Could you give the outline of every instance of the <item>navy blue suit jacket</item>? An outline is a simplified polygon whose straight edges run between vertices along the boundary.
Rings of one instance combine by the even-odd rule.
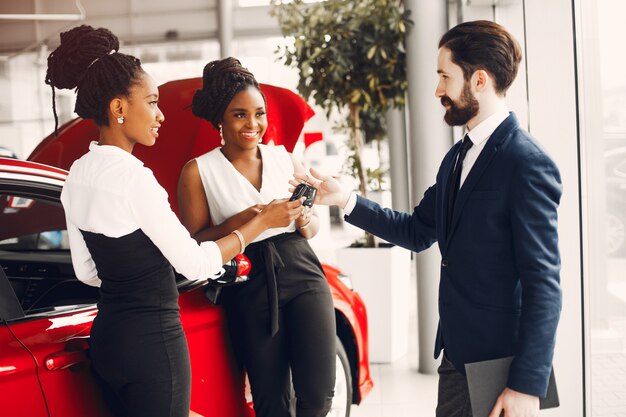
[[[446,229],[448,183],[460,146],[460,142],[450,149],[441,164],[434,185],[428,189],[412,214],[382,208],[377,204],[360,197],[347,221],[388,241],[416,252],[428,248],[437,240],[442,257],[439,290],[439,326],[435,347],[435,358],[444,349],[447,357],[463,375],[464,364],[515,355],[509,374],[508,387],[530,395],[545,396],[552,362],[556,331],[561,309],[561,293],[559,281],[560,263],[557,232],[557,209],[562,191],[559,169],[529,134],[520,127],[512,112],[491,135],[458,193],[450,229]]]

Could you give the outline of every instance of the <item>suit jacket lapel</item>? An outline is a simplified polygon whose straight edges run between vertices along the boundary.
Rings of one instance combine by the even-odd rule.
[[[452,219],[450,223],[450,230],[446,232],[446,248],[460,218],[461,214],[469,196],[473,190],[498,151],[500,147],[512,133],[514,127],[519,126],[515,114],[511,113],[496,129],[488,140],[457,194]]]

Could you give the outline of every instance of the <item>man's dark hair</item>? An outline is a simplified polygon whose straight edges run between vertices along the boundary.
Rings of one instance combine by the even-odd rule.
[[[521,48],[518,42],[505,28],[498,24],[490,21],[472,21],[459,24],[444,34],[439,43],[439,48],[445,47],[451,51],[452,61],[462,68],[465,80],[469,80],[474,72],[481,69],[486,71],[495,79],[495,89],[497,93],[504,94],[515,79],[522,56]]]
[[[93,119],[98,126],[108,125],[108,105],[113,98],[120,96],[128,96],[131,87],[138,82],[139,77],[144,73],[139,59],[119,52],[119,39],[107,29],[103,28],[96,29],[87,25],[82,25],[60,34],[61,44],[48,56],[48,65],[45,82],[52,87],[53,95],[53,108],[55,119],[55,133],[58,123],[55,101],[55,88],[66,89],[75,89],[77,93],[75,112],[81,117],[87,119]]]
[[[202,89],[196,91],[193,97],[192,106],[192,113],[198,117],[205,119],[212,123],[215,128],[219,129],[218,125],[223,120],[224,112],[233,98],[237,93],[250,87],[256,88],[266,100],[253,74],[241,65],[240,61],[232,57],[209,62],[204,68],[203,73],[203,84]]]

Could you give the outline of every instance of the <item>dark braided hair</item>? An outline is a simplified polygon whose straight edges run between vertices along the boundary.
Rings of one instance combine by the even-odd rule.
[[[103,28],[96,29],[87,25],[82,25],[60,34],[61,44],[48,57],[48,65],[45,82],[52,87],[53,95],[53,110],[55,118],[55,135],[58,127],[58,119],[55,102],[55,88],[66,89],[75,89],[77,96],[75,111],[80,117],[87,119],[93,119],[98,126],[109,125],[108,108],[109,104],[112,99],[119,96],[128,96],[130,88],[137,83],[138,79],[144,72],[141,67],[140,60],[132,56],[117,52],[119,48],[119,39],[107,29]]]
[[[251,86],[257,88],[265,101],[265,97],[261,91],[258,83],[251,72],[242,66],[239,60],[231,57],[220,60],[210,61],[204,68],[203,73],[203,85],[201,90],[196,90],[192,102],[192,113],[196,116],[207,120],[212,123],[215,128],[219,129],[218,125],[222,121],[224,113],[230,102],[237,93]]]

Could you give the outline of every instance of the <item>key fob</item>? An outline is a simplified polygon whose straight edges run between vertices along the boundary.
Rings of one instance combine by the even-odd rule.
[[[308,207],[312,207],[316,196],[317,190],[316,188],[312,186],[305,183],[300,183],[295,189],[291,197],[290,196],[290,201],[294,201],[303,197],[307,197],[303,203],[303,205]]]

